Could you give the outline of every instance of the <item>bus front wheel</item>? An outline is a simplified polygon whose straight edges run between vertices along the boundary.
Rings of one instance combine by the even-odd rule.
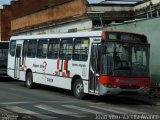
[[[84,93],[84,88],[83,83],[81,79],[77,79],[74,83],[73,89],[73,93],[75,97],[79,99],[83,99],[85,94]]]
[[[34,88],[33,87],[33,77],[31,72],[29,72],[28,74],[27,72],[26,81],[26,87],[30,89]]]

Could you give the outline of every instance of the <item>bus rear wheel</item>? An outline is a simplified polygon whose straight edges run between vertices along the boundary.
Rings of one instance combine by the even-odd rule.
[[[80,99],[84,99],[85,94],[84,93],[84,88],[83,83],[81,79],[77,79],[74,83],[73,89],[73,93],[76,98]]]
[[[30,89],[34,88],[33,87],[33,77],[31,72],[29,72],[28,74],[27,72],[26,79],[26,87]]]

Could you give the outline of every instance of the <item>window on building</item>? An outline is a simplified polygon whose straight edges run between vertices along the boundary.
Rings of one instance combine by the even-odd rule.
[[[60,44],[59,46],[60,40],[58,39],[51,39],[49,42],[48,51],[48,55],[47,55],[49,59],[57,59],[58,57],[59,50],[60,48]]]
[[[64,59],[68,60],[71,59],[72,55],[73,43],[73,39],[63,39],[61,42],[60,56],[60,59]]]
[[[10,54],[11,56],[15,56],[16,45],[16,41],[14,40],[10,42]]]
[[[46,58],[47,54],[48,46],[48,40],[39,40],[38,42],[37,53],[37,57],[40,58]]]
[[[74,29],[68,29],[68,33],[75,32],[77,32],[77,28],[72,28]]]
[[[75,39],[74,46],[73,60],[82,61],[86,61],[88,58],[89,44],[89,39],[87,38],[77,38],[79,39]]]
[[[23,48],[22,55],[24,58],[27,54],[28,48],[28,40],[25,40],[23,44]]]
[[[36,56],[36,52],[37,44],[37,40],[29,40],[28,49],[27,56],[33,58]]]

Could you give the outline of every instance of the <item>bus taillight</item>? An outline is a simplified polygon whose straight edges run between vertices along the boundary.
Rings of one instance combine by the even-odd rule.
[[[102,41],[106,41],[107,37],[106,36],[106,32],[104,30],[102,33]]]

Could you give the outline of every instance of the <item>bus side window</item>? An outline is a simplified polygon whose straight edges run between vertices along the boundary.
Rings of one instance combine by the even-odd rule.
[[[46,58],[47,54],[48,46],[48,40],[40,40],[38,41],[37,54],[37,58]]]
[[[28,49],[27,56],[31,58],[35,58],[36,54],[37,44],[37,40],[29,40]]]
[[[48,50],[47,57],[50,59],[57,59],[58,57],[59,52],[60,48],[60,43],[59,45],[60,41],[59,39],[51,39],[49,42]]]
[[[73,39],[63,39],[61,42],[60,55],[60,59],[70,60],[72,56],[73,46]]]
[[[16,45],[16,41],[14,39],[12,42],[11,40],[10,47],[10,54],[11,56],[15,56]]]
[[[28,41],[26,39],[23,44],[23,48],[22,55],[24,57],[26,57],[28,49]]]
[[[76,40],[75,38],[74,47],[73,60],[82,61],[86,61],[88,58],[89,42],[89,38],[77,38]]]

